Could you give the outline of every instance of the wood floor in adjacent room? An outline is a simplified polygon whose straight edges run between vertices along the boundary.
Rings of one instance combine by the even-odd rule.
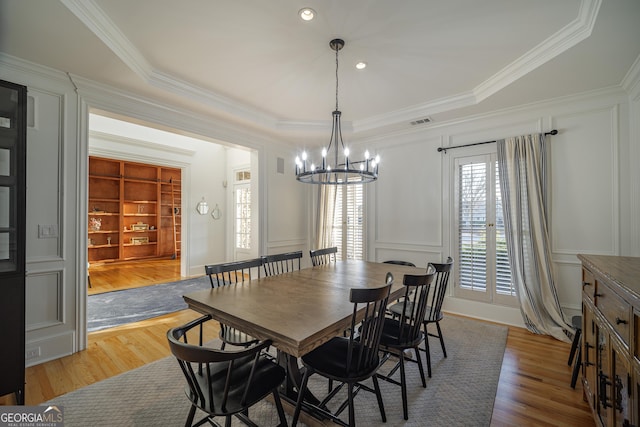
[[[581,383],[577,385],[575,390],[570,388],[571,367],[567,365],[569,346],[550,337],[535,335],[521,328],[510,327],[493,413],[491,426],[595,426],[587,404],[583,399]],[[36,405],[60,395],[170,355],[165,332],[170,328],[196,318],[200,315],[188,309],[160,317],[89,334],[88,349],[75,354],[28,368],[26,374],[26,405]],[[148,274],[152,276],[162,269],[172,272],[173,277],[163,276],[162,281],[180,280],[178,261],[172,260],[164,263],[152,262],[140,263],[121,273],[123,277],[145,276],[144,269],[151,268]],[[115,274],[92,267],[91,272],[93,291],[98,291],[103,284],[104,275]],[[0,405],[15,405],[13,395],[0,397]]]

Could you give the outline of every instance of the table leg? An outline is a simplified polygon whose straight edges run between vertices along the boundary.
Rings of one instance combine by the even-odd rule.
[[[278,363],[285,368],[287,374],[281,395],[290,401],[295,405],[298,397],[297,391],[302,381],[303,375],[303,371],[298,365],[297,358],[279,350],[278,349],[277,356]],[[318,405],[321,401],[316,397],[307,388],[304,400],[313,405]]]

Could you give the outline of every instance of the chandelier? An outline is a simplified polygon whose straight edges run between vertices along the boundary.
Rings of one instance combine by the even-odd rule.
[[[353,160],[350,156],[349,148],[344,145],[341,130],[341,112],[338,105],[338,53],[344,46],[345,42],[341,39],[334,39],[328,44],[336,53],[336,107],[332,113],[333,119],[331,135],[328,147],[322,149],[322,160],[317,165],[304,151],[295,159],[296,165],[296,180],[305,183],[333,185],[358,184],[372,182],[378,179],[379,156],[372,157],[367,149],[362,160]]]

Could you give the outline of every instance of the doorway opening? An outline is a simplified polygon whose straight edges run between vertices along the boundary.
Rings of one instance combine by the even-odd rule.
[[[89,284],[86,295],[145,287],[172,282],[193,280],[204,275],[204,264],[229,261],[234,257],[233,226],[233,196],[232,185],[227,191],[227,182],[233,182],[233,173],[239,165],[246,167],[249,175],[258,176],[255,151],[160,129],[151,124],[141,124],[126,118],[96,110],[89,113],[88,166],[88,235],[87,243]],[[121,192],[102,197],[94,194],[91,187],[95,172],[91,164],[93,158],[110,160],[119,165],[118,173],[101,180],[117,182]],[[92,231],[92,217],[100,219],[109,227]],[[208,212],[197,208],[203,200],[215,208]],[[251,227],[252,238],[258,241],[257,228]],[[87,304],[87,317],[91,319],[91,305]],[[171,197],[171,189],[174,194],[180,194],[178,198]],[[95,254],[107,253],[103,259]],[[176,184],[175,171],[179,177]],[[126,185],[133,187],[127,191]]]

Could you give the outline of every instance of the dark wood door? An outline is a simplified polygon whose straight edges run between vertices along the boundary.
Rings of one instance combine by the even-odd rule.
[[[25,365],[25,236],[26,190],[26,87],[0,80],[0,323],[2,330],[2,343],[0,347],[0,395],[15,393],[17,404],[24,405]]]

